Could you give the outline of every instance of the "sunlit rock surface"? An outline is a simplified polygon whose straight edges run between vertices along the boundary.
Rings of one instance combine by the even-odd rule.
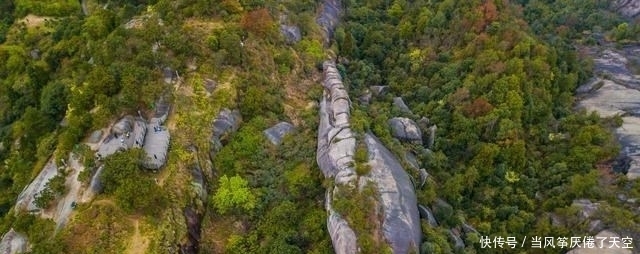
[[[417,252],[421,239],[421,233],[417,201],[413,185],[408,175],[404,170],[398,160],[373,134],[369,133],[359,136],[366,146],[368,153],[368,159],[366,163],[370,166],[370,172],[360,177],[356,174],[354,157],[357,140],[356,134],[351,130],[349,120],[351,103],[334,62],[327,61],[323,64],[324,74],[324,93],[320,103],[320,120],[318,132],[317,162],[324,175],[328,178],[333,177],[335,182],[333,189],[328,189],[327,194],[326,207],[329,214],[328,219],[328,228],[336,253],[357,253],[359,248],[357,244],[357,235],[343,217],[348,215],[342,215],[333,210],[331,205],[334,193],[345,186],[362,187],[372,183],[378,195],[375,210],[381,212],[382,220],[371,223],[381,223],[380,227],[385,241],[390,246],[394,253],[404,253]]]
[[[621,154],[622,159],[628,161],[620,171],[627,174],[628,178],[633,179],[640,177],[640,76],[632,71],[634,65],[640,61],[640,48],[634,47],[628,47],[619,50],[609,49],[600,50],[591,48],[590,53],[594,58],[594,72],[599,76],[578,88],[577,92],[582,98],[578,104],[579,108],[597,112],[602,117],[612,117],[617,115],[622,117],[623,124],[614,131],[622,147]]]
[[[11,228],[7,233],[3,235],[2,240],[0,240],[0,254],[11,254],[24,253],[28,251],[28,242],[26,237],[18,233]]]

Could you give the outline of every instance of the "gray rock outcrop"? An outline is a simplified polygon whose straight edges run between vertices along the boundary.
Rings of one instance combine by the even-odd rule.
[[[345,214],[340,214],[333,210],[331,204],[335,194],[342,188],[361,188],[372,183],[377,193],[376,211],[381,211],[382,221],[374,221],[370,223],[381,223],[380,227],[384,242],[388,243],[394,253],[402,253],[417,252],[420,244],[421,236],[417,199],[410,179],[395,156],[371,133],[364,134],[363,141],[367,146],[368,158],[366,164],[370,166],[370,172],[359,177],[354,169],[355,163],[354,157],[356,144],[356,134],[351,130],[349,121],[351,104],[347,93],[334,63],[328,61],[323,64],[325,78],[323,84],[325,89],[320,104],[320,120],[318,132],[317,162],[324,175],[328,178],[333,177],[335,182],[334,187],[327,190],[326,201],[326,206],[328,213],[328,228],[336,254],[357,253],[359,249],[357,242],[357,235],[344,218]]]
[[[627,161],[616,170],[625,173],[630,180],[640,177],[640,113],[640,79],[627,67],[631,59],[640,60],[640,48],[634,47],[620,49],[608,49],[602,50],[592,49],[590,53],[594,58],[594,72],[601,76],[594,79],[578,88],[577,92],[582,98],[578,104],[578,108],[583,108],[589,112],[595,111],[602,117],[622,116],[623,125],[615,129],[616,136],[622,147],[620,159]]]
[[[51,157],[45,166],[35,179],[21,192],[17,199],[15,207],[15,211],[21,211],[38,212],[40,209],[36,206],[35,202],[35,198],[41,191],[45,189],[47,183],[54,177],[58,174],[58,167],[55,161],[55,157]]]
[[[28,251],[28,242],[26,237],[16,232],[12,228],[4,235],[0,241],[0,254],[13,254],[24,253]]]
[[[320,13],[316,20],[316,22],[320,27],[324,33],[324,46],[329,47],[335,31],[336,26],[338,25],[339,19],[342,10],[341,1],[339,0],[323,0],[320,9]]]
[[[413,115],[413,113],[411,110],[405,103],[401,97],[397,97],[393,98],[393,106],[399,111],[406,114]]]
[[[285,41],[289,44],[294,44],[298,42],[302,39],[302,37],[299,26],[281,24],[280,26],[280,30],[285,39]]]
[[[631,18],[637,17],[640,12],[640,0],[615,0],[611,2],[613,8],[619,13],[626,17]]]
[[[418,205],[418,208],[421,218],[427,220],[430,226],[435,227],[439,226],[438,225],[437,221],[434,216],[432,210],[427,207],[422,205]]]
[[[212,138],[211,136],[212,149],[211,153],[215,153],[219,151],[223,146],[222,141],[228,138],[229,135],[236,131],[239,127],[241,120],[241,116],[239,110],[230,110],[225,108],[220,111],[218,115],[214,120],[212,124]]]
[[[87,141],[88,143],[92,143],[96,144],[96,143],[100,142],[101,138],[102,138],[103,132],[102,130],[97,130],[93,132],[92,133],[89,137]]]
[[[459,231],[454,229],[450,229],[449,232],[449,237],[451,242],[453,243],[454,249],[459,250],[461,250],[465,248],[465,245],[463,240],[462,239]]]
[[[422,133],[416,122],[408,118],[400,117],[394,117],[388,121],[391,131],[392,136],[402,141],[405,141],[418,143],[422,144]]]
[[[295,128],[291,123],[285,122],[281,122],[263,131],[263,133],[268,140],[274,145],[278,145],[282,143],[283,138],[288,134],[292,132]]]
[[[415,191],[408,174],[406,173],[397,159],[372,133],[366,133],[364,140],[368,148],[369,158],[368,164],[372,167],[370,173],[365,177],[361,177],[361,181],[365,178],[369,178],[372,182],[376,183],[384,217],[383,224],[383,230],[385,238],[390,245],[394,253],[410,253],[418,250],[421,242],[421,231]]]
[[[171,68],[169,67],[165,67],[163,70],[163,79],[165,84],[173,84],[176,80],[177,82],[177,72]]]
[[[377,85],[375,86],[371,86],[370,89],[372,93],[372,95],[377,97],[382,96],[383,96],[388,92],[389,88],[388,86],[381,86]]]

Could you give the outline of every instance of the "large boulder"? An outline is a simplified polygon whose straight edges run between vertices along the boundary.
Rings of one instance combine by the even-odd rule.
[[[418,205],[418,208],[421,218],[427,220],[427,221],[431,227],[437,227],[438,225],[437,221],[431,210],[427,207],[422,205]]]
[[[16,232],[12,228],[4,235],[0,241],[0,254],[11,254],[24,253],[28,251],[28,242],[26,237]]]
[[[294,131],[295,127],[290,123],[286,122],[281,122],[263,131],[263,133],[270,142],[275,145],[279,145],[282,141],[284,137],[285,136],[293,131]]]
[[[235,132],[239,127],[241,120],[241,116],[239,110],[232,110],[225,108],[220,111],[218,115],[214,120],[212,124],[212,138],[211,136],[212,149],[211,153],[215,153],[219,151],[223,146],[222,142],[231,134]]]
[[[391,134],[396,138],[402,141],[407,141],[411,142],[422,143],[422,133],[416,122],[408,118],[400,117],[394,117],[388,121],[391,128]]]

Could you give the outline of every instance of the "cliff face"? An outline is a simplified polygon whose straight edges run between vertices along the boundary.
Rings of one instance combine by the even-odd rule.
[[[344,218],[347,214],[340,215],[332,207],[334,195],[342,188],[354,187],[358,186],[360,190],[366,185],[373,184],[376,195],[375,210],[382,213],[382,220],[371,223],[382,223],[375,228],[381,228],[384,239],[377,239],[388,243],[394,253],[408,253],[412,251],[417,252],[421,237],[419,214],[417,208],[417,200],[413,186],[409,177],[393,154],[370,132],[360,137],[351,130],[349,121],[351,105],[348,94],[344,87],[340,76],[333,62],[328,61],[323,64],[325,77],[323,84],[325,89],[323,97],[320,103],[320,119],[318,137],[317,162],[326,178],[334,177],[335,187],[327,190],[326,207],[329,214],[328,221],[328,228],[336,253],[355,253],[359,252],[356,233]],[[356,148],[357,138],[362,138],[367,148],[368,158],[366,164],[372,169],[367,173],[359,178],[354,167],[356,163],[354,156]]]

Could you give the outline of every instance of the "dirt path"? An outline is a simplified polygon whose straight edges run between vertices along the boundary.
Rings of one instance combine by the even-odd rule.
[[[143,236],[140,232],[140,224],[138,219],[131,219],[132,222],[134,226],[134,233],[129,242],[129,245],[125,253],[132,254],[144,254],[149,244],[149,239],[145,236]]]

